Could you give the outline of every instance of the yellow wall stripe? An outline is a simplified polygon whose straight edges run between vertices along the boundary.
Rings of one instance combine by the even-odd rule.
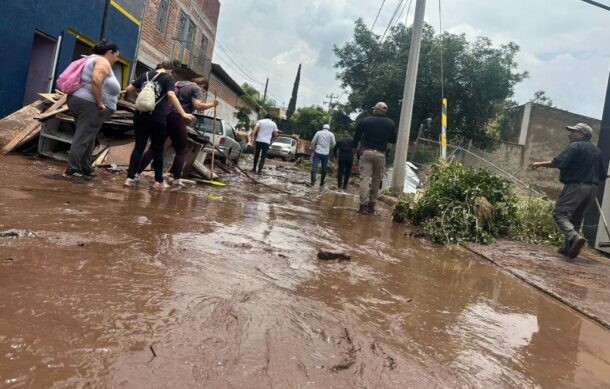
[[[140,26],[141,24],[140,20],[139,20],[121,6],[115,1],[111,0],[111,5],[115,7],[116,9],[133,22],[137,25]]]

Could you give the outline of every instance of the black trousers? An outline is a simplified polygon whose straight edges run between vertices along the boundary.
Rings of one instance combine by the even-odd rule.
[[[139,164],[147,144],[149,137],[151,140],[151,148],[153,152],[153,165],[155,176],[155,181],[159,182],[163,181],[162,172],[163,174],[163,154],[166,135],[166,124],[146,118],[134,119],[135,145],[130,158],[130,163],[128,171],[128,178],[134,179]]]
[[[346,189],[348,184],[351,173],[353,162],[353,158],[349,157],[350,158],[339,157],[338,162],[338,173],[337,171],[338,187],[341,188]]]
[[[266,158],[270,145],[270,144],[262,142],[255,142],[255,153],[254,160],[253,171],[258,171],[258,173],[261,173],[262,169],[263,169]],[[258,165],[258,170],[257,169],[257,163]],[[260,162],[258,161],[260,157]]]

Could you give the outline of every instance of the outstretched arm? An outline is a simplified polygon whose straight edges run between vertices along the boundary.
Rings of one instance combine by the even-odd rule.
[[[530,164],[529,167],[530,169],[535,170],[541,167],[548,168],[556,168],[559,166],[556,166],[554,162],[552,160],[548,160],[550,161],[537,162]]]

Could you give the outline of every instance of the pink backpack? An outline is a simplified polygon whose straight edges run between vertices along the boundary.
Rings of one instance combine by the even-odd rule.
[[[71,94],[75,92],[83,86],[81,79],[82,72],[84,67],[87,63],[90,56],[85,56],[80,59],[73,61],[61,74],[56,81],[56,85],[59,90],[67,94]]]

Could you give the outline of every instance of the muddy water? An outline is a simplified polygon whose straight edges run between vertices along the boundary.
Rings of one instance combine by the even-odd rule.
[[[252,186],[240,177],[233,177],[226,188],[200,188],[156,193],[146,187],[124,191],[121,177],[103,174],[92,184],[71,184],[58,177],[62,166],[13,156],[0,161],[0,231],[14,230],[18,236],[0,237],[0,388],[62,388],[83,387],[204,388],[503,387],[610,387],[610,332],[460,249],[443,248],[405,236],[406,228],[389,224],[386,209],[375,217],[357,215],[354,196],[290,184],[304,179],[288,169],[271,169],[264,181],[293,192],[291,196]],[[319,249],[339,250],[351,254],[351,262],[321,261],[315,258]]]

